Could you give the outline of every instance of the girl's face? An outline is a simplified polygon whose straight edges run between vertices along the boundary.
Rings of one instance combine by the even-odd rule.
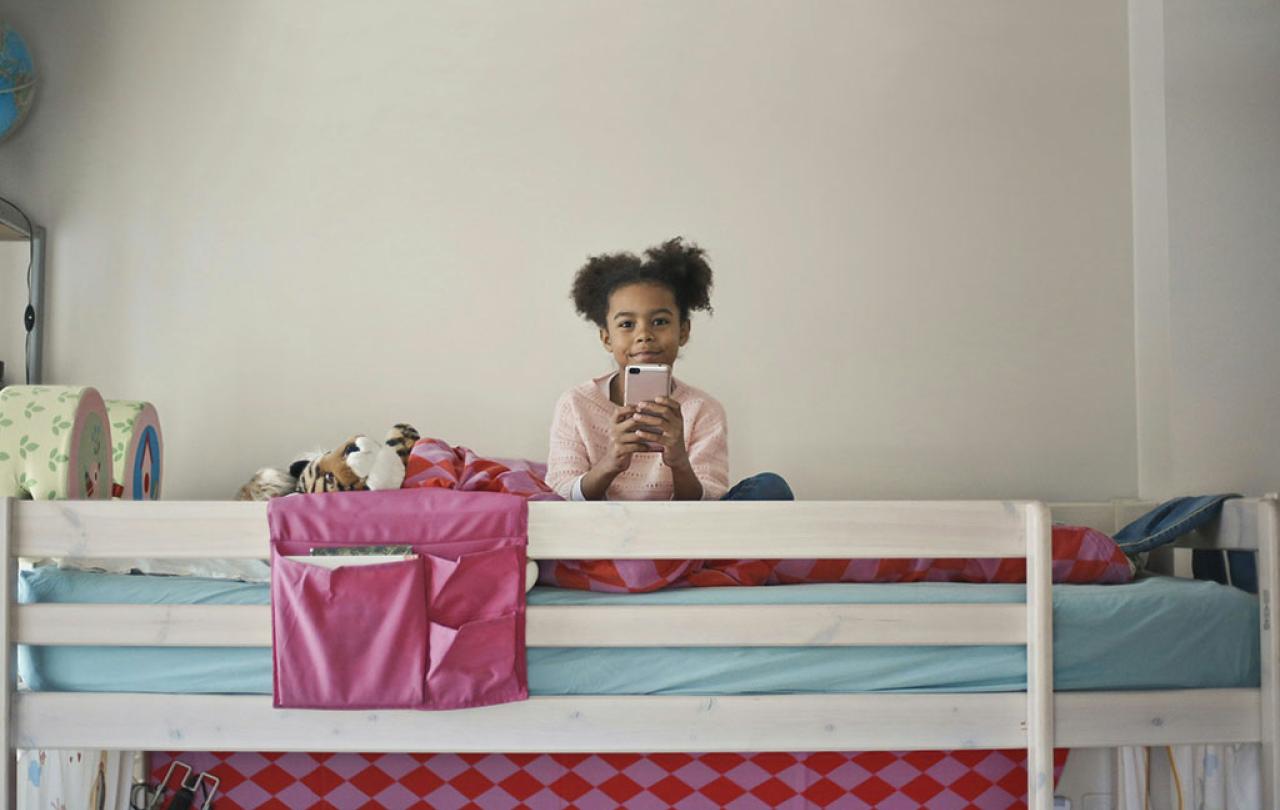
[[[615,289],[610,296],[606,326],[599,331],[604,346],[612,355],[620,368],[633,364],[659,364],[674,365],[679,350],[688,340],[690,328],[689,321],[681,322],[679,309],[673,292],[662,284],[634,283]]]

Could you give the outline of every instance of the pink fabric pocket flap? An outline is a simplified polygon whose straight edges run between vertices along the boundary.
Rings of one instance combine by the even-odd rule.
[[[271,587],[274,653],[274,706],[298,708],[414,708],[423,705],[428,633],[425,569],[421,558],[373,565],[353,565],[330,569],[288,559],[273,554]]]
[[[467,622],[494,618],[515,612],[524,592],[523,583],[524,569],[522,548],[511,546],[462,555],[455,560],[431,554],[427,555],[430,571],[428,585],[431,622],[458,628]]]
[[[504,494],[424,489],[383,492],[333,493],[272,500],[267,509],[272,538],[272,595],[274,702],[276,707],[359,709],[393,708],[450,709],[485,705],[527,698],[524,614],[524,578],[527,517],[524,499]],[[407,544],[419,555],[415,559],[382,563],[353,561],[331,569],[283,555],[306,555],[318,547],[351,548]]]
[[[487,705],[526,698],[527,690],[516,664],[517,636],[517,615],[513,614],[465,624],[457,629],[433,622],[430,626],[430,669],[427,678],[427,702],[433,709],[453,709]]]

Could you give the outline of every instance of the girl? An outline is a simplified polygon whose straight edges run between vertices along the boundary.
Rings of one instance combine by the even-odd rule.
[[[701,248],[676,238],[645,251],[643,259],[627,252],[593,257],[576,273],[571,294],[578,313],[597,325],[602,346],[615,360],[617,369],[570,389],[558,400],[551,430],[547,483],[563,498],[577,500],[711,500],[715,499],[790,500],[794,497],[783,479],[771,473],[754,476],[729,489],[726,415],[721,404],[710,395],[673,377],[672,395],[631,407],[623,405],[623,370],[629,364],[663,364],[673,366],[690,335],[692,311],[711,311],[712,272]],[[650,452],[650,444],[660,445],[661,452]]]

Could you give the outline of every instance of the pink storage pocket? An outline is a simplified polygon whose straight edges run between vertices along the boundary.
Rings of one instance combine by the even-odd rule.
[[[431,622],[459,628],[468,622],[493,618],[515,612],[523,594],[524,561],[521,547],[511,546],[462,555],[455,560],[431,554],[426,555],[430,572],[428,585]]]
[[[528,695],[516,661],[518,625],[516,613],[505,616],[467,623],[456,629],[433,621],[430,626],[430,668],[427,680],[427,702],[434,709],[452,709],[486,705],[524,698]]]
[[[271,580],[273,632],[274,706],[284,708],[419,708],[424,700],[428,631],[425,570],[422,559],[328,569],[274,555]]]
[[[527,697],[524,675],[523,644],[524,548],[516,545],[459,555],[456,559],[427,553],[430,634],[426,694],[427,705],[434,709],[451,709],[488,705]]]

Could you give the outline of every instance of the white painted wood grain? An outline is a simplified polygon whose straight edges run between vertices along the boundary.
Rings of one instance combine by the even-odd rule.
[[[802,502],[530,502],[528,555],[534,559],[765,558],[932,557],[1020,557],[1024,553],[1019,502]],[[15,504],[16,554],[22,557],[73,557],[262,558],[267,556],[266,504],[237,502],[73,502],[23,501]]]
[[[1024,553],[1020,502],[883,502],[803,501],[791,502],[637,502],[530,503],[529,520],[530,556],[538,559],[577,558],[740,558],[1021,557]]]
[[[1275,494],[1260,500],[1255,511],[1258,531],[1258,552],[1257,563],[1260,613],[1261,754],[1264,807],[1276,807],[1280,801],[1280,645],[1276,643],[1280,629],[1280,568],[1280,502]]]
[[[8,498],[0,499],[0,581],[0,626],[3,632],[3,643],[0,647],[0,665],[3,669],[5,686],[0,698],[0,733],[3,737],[3,749],[0,753],[0,796],[8,807],[16,807],[16,752],[9,742],[14,721],[13,699],[17,689],[16,660],[13,635],[14,625],[13,611],[17,578],[17,557],[13,554],[12,505],[15,501]]]
[[[268,556],[268,536],[265,502],[210,501],[174,502],[162,501],[18,501],[13,504],[17,556],[31,558],[121,557],[130,558],[264,558]]]
[[[283,750],[457,752],[760,751],[953,749],[1022,746],[1025,742],[1022,694],[931,695],[856,695],[544,697],[494,707],[443,712],[274,710],[269,696],[95,695],[75,693],[25,693],[17,696],[18,746],[50,748],[85,747],[174,750]]]
[[[941,646],[1023,644],[1026,638],[1026,608],[1020,604],[982,604],[874,605],[530,606],[526,614],[526,644],[531,647],[655,647],[918,645]],[[206,647],[270,647],[271,641],[270,606],[232,605],[33,604],[16,606],[15,641],[35,645],[94,645]]]
[[[921,521],[933,527],[925,532],[947,547],[929,555],[911,553],[906,545],[890,547],[883,556],[998,556],[993,549],[965,552],[958,550],[968,534],[982,531],[987,516],[993,520],[987,525],[1006,538],[985,540],[1018,557],[1012,537],[1018,529],[990,511],[1001,513],[1011,504],[983,502],[628,503],[563,504],[537,502],[530,504],[531,539],[550,543],[541,552],[542,558],[580,558],[603,552],[599,544],[614,530],[621,535],[609,543],[623,546],[645,543],[644,536],[667,532],[671,522],[683,524],[694,509],[696,529],[687,526],[670,537],[695,532],[701,539],[739,536],[748,543],[766,533],[766,551],[778,557],[777,531],[797,540],[828,533],[818,541],[821,547],[839,546],[851,534],[866,547],[877,542],[920,542]],[[213,557],[261,559],[267,557],[266,504],[228,501],[166,502],[81,501],[77,502],[19,501],[14,503],[15,554],[22,557],[157,557],[188,558]],[[1184,547],[1256,548],[1253,499],[1227,501],[1220,524],[1178,542]],[[1155,506],[1151,501],[1118,501],[1106,503],[1067,503],[1050,505],[1054,521],[1113,531]],[[679,547],[666,556],[703,556]],[[626,559],[627,549],[615,548],[609,556]],[[661,545],[651,545],[647,556],[655,556]],[[947,513],[957,521],[948,529]],[[975,503],[985,509],[967,509]],[[717,552],[724,550],[715,538]]]
[[[1031,538],[1044,538],[1048,518],[1040,506],[1024,502],[644,504],[530,504],[530,555],[536,558],[937,557],[1028,556],[1030,605],[966,606],[944,630],[925,615],[932,606],[851,606],[530,608],[530,644],[603,646],[624,636],[627,643],[661,644],[673,627],[689,643],[784,644],[934,643],[943,635],[979,643],[1031,640],[1028,694],[974,695],[793,695],[708,698],[638,696],[534,699],[525,703],[463,712],[279,712],[262,696],[111,695],[13,692],[12,675],[3,702],[6,737],[24,746],[257,750],[288,750],[609,751],[1029,747],[1036,775],[1051,761],[1044,729],[1053,727],[1057,746],[1096,746],[1263,741],[1268,802],[1275,799],[1277,667],[1275,663],[1277,564],[1275,501],[1228,501],[1221,520],[1179,545],[1261,550],[1263,689],[1054,694],[1046,656],[1053,643],[1044,568],[1050,559]],[[267,552],[265,504],[229,502],[5,502],[0,542],[10,575],[1,591],[6,629],[5,664],[12,673],[12,643],[18,638],[44,639],[46,643],[103,642],[119,605],[87,617],[84,607],[57,605],[11,607],[15,557],[197,557],[262,558]],[[167,606],[130,619],[118,643],[239,645],[246,639],[270,641],[266,607]],[[1153,505],[1141,502],[1058,505],[1054,518],[1102,529],[1123,525]],[[11,747],[0,767],[0,779],[13,785]],[[1043,803],[1044,783],[1037,775],[1034,795]]]
[[[119,604],[47,604],[22,604],[16,607],[15,637],[18,643],[34,645],[167,646],[184,647],[271,647],[271,608],[263,605],[141,605]]]
[[[603,606],[591,608],[540,606],[529,608],[527,620],[528,636],[534,646],[570,647],[651,646],[704,647],[727,646],[803,646],[918,645],[941,646],[1024,644],[1026,639],[1025,606],[1021,604],[921,604],[829,605],[804,605]]]
[[[539,559],[613,558],[836,557],[908,557],[1023,556],[1021,530],[1016,511],[1021,502],[799,502],[530,503],[530,556]],[[19,557],[74,557],[264,558],[269,554],[264,504],[240,502],[17,501],[13,504],[14,550]],[[1255,499],[1228,501],[1219,524],[1178,542],[1183,547],[1256,548]],[[1117,516],[1111,522],[1121,525],[1150,508],[1149,502],[1119,502],[1111,504],[1060,504],[1053,508],[1054,520],[1103,528],[1107,509]]]
[[[495,707],[446,712],[274,710],[269,696],[25,693],[16,694],[14,746],[26,748],[98,747],[151,750],[543,752],[954,749],[1026,746],[1025,697],[1022,693],[943,695],[921,694],[793,695],[713,697],[672,696],[542,697]],[[1259,741],[1260,697],[1257,689],[1063,693],[1055,697],[1056,744],[1070,747]]]
[[[1059,692],[1055,697],[1055,745],[1066,747],[1110,747],[1126,745],[1153,746],[1157,745],[1256,742],[1260,739],[1260,689],[1188,689],[1179,690],[1100,692]]]
[[[1027,614],[1027,695],[1028,803],[1030,810],[1053,810],[1053,775],[1053,671],[1052,664],[1053,642],[1052,563],[1051,520],[1048,508],[1041,504],[1027,504],[1025,537],[1027,558],[1026,569],[1028,609]]]

